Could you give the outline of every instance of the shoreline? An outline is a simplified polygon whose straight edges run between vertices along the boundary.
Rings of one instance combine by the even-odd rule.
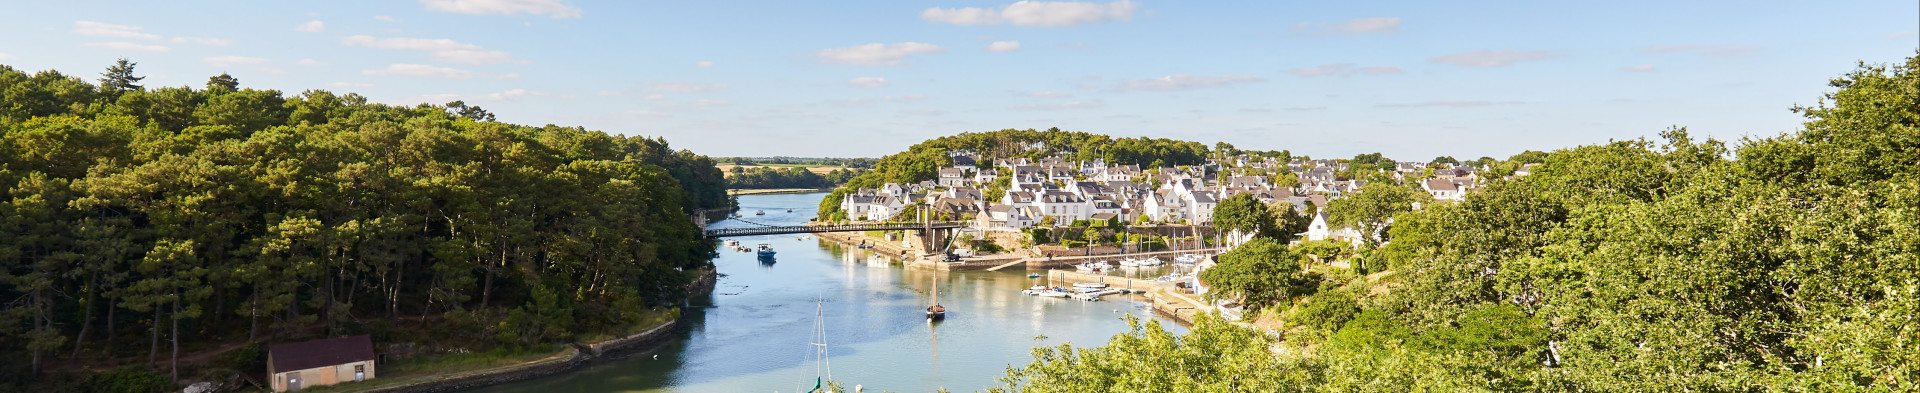
[[[765,195],[788,194],[801,194],[829,192],[833,189],[795,188],[793,188],[795,189],[728,189],[727,192],[729,196],[752,195]]]
[[[526,363],[462,372],[441,376],[436,375],[422,376],[419,380],[361,390],[346,389],[344,384],[342,390],[366,393],[440,393],[464,391],[496,385],[530,380],[575,372],[602,361],[620,359],[625,355],[653,348],[678,332],[684,317],[676,314],[674,318],[654,327],[630,335],[589,343],[569,342],[563,355],[557,355]],[[688,297],[709,295],[713,289],[718,276],[717,269],[709,269],[688,284]]]

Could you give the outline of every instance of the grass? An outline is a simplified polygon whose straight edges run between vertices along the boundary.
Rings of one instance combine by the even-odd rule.
[[[348,393],[433,380],[438,378],[565,357],[572,353],[572,347],[564,344],[548,344],[532,348],[518,349],[497,349],[490,351],[440,355],[395,361],[381,365],[376,370],[376,378],[365,381],[309,388],[301,391],[317,393]],[[624,332],[594,334],[583,337],[583,342],[596,342],[618,337],[622,337],[655,328],[671,321],[679,316],[679,309],[650,309]]]
[[[571,353],[572,348],[561,344],[551,344],[537,347],[517,350],[499,349],[491,351],[441,355],[394,361],[376,368],[376,378],[365,381],[302,389],[303,392],[324,393],[335,393],[358,392],[379,388],[432,380],[436,377],[447,376],[533,362],[547,359],[564,357]]]
[[[679,317],[681,311],[677,308],[657,309],[647,310],[645,315],[641,316],[636,322],[620,332],[604,332],[583,336],[579,341],[585,343],[594,343],[644,332],[658,327]]]

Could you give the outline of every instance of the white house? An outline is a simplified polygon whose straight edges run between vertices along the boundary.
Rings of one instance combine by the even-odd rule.
[[[938,173],[937,184],[942,187],[961,187],[967,185],[967,177],[964,170],[960,168],[941,168]]]
[[[902,212],[907,204],[903,199],[908,198],[905,196],[877,196],[869,206],[867,214],[867,220],[874,221],[882,221],[887,220]]]
[[[1072,193],[1054,191],[1036,195],[1034,206],[1040,210],[1042,215],[1055,217],[1055,223],[1064,224],[1076,220],[1086,220],[1091,214],[1090,207],[1086,199]]]
[[[1430,193],[1436,201],[1457,201],[1464,200],[1464,190],[1460,189],[1451,181],[1447,179],[1437,178],[1432,178],[1422,182],[1423,189]]]
[[[270,377],[270,389],[275,392],[298,391],[306,388],[373,379],[376,375],[375,354],[368,334],[272,345],[268,349],[268,370]]]

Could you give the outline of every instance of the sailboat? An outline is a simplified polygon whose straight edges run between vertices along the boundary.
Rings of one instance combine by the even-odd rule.
[[[827,386],[823,382],[831,377],[831,370],[827,345],[825,341],[825,333],[823,311],[825,301],[821,300],[817,303],[815,324],[812,329],[812,339],[809,344],[814,348],[814,353],[816,368],[816,385],[811,389],[804,391],[809,393],[816,392],[826,392]]]
[[[933,291],[934,304],[926,309],[927,318],[929,322],[943,320],[946,315],[946,309],[937,302],[938,292],[938,270],[934,270]]]

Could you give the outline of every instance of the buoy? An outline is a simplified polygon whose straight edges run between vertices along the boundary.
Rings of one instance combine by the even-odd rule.
[[[658,358],[658,355],[656,354],[651,357],[655,360],[659,359]]]

